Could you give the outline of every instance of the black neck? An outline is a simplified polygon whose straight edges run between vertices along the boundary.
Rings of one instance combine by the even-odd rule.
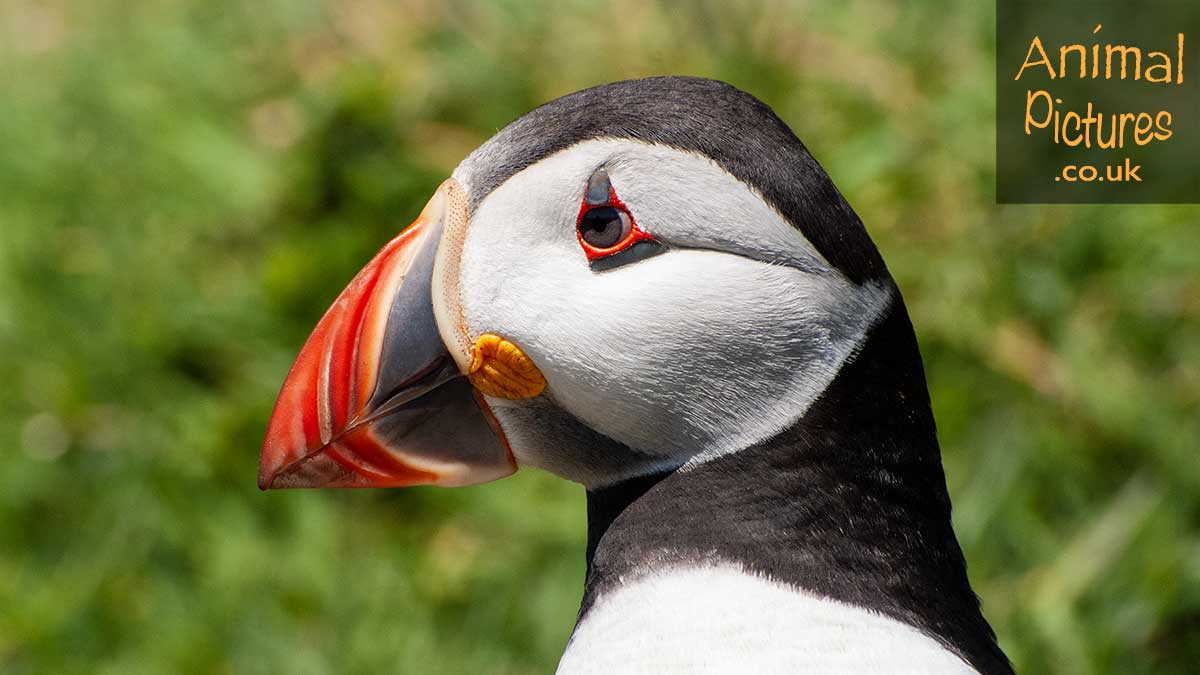
[[[1012,673],[967,579],[965,561],[951,527],[950,507],[922,365],[909,318],[898,296],[857,355],[795,426],[767,442],[687,470],[632,480],[588,492],[588,569],[581,618],[601,593],[649,566],[728,561],[812,593],[874,610],[918,628],[954,651],[982,673]]]

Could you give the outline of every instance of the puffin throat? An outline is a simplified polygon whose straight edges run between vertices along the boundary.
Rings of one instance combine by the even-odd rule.
[[[1012,673],[968,583],[963,555],[951,527],[950,506],[922,365],[910,321],[898,294],[856,355],[797,423],[768,441],[693,467],[625,481],[588,492],[588,567],[581,622],[598,598],[644,574],[726,563],[819,597],[873,610],[914,627],[944,645],[982,673]]]

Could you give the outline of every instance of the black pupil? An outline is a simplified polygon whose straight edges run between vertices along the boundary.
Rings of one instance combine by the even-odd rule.
[[[624,234],[624,225],[621,212],[617,208],[610,206],[605,206],[592,209],[586,212],[580,221],[579,226],[580,235],[589,245],[601,249],[611,248],[620,242]]]

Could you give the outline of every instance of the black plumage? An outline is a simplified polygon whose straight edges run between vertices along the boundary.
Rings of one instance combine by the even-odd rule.
[[[889,308],[823,394],[793,426],[768,441],[688,469],[639,478],[588,492],[588,570],[581,620],[600,594],[640,573],[665,566],[723,560],[815,594],[877,611],[922,630],[985,674],[1012,672],[968,582],[965,560],[951,526],[951,511],[920,352],[903,300],[862,223],[819,164],[785,124],[762,101],[725,83],[691,77],[665,77],[619,82],[577,92],[545,104],[504,128],[481,151],[487,159],[472,167],[471,208],[511,176],[551,154],[585,140],[623,137],[703,154],[756,191],[798,229],[827,261],[854,283],[883,283],[892,293]],[[609,459],[633,452],[604,437],[589,446]],[[570,434],[584,438],[597,434],[582,428]],[[559,426],[583,424],[559,419]]]

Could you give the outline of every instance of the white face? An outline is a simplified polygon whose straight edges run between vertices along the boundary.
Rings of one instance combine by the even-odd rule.
[[[629,140],[593,140],[560,151],[514,175],[482,200],[471,217],[462,244],[458,302],[468,340],[490,331],[520,346],[548,380],[544,395],[528,401],[487,399],[519,463],[541,466],[589,485],[610,482],[655,467],[677,466],[733,452],[773,436],[795,422],[828,385],[888,303],[890,294],[882,285],[856,285],[825,261],[807,240],[756,193],[708,159],[692,153]],[[602,271],[593,271],[577,234],[577,221],[589,177],[600,167],[606,168],[613,188],[641,228],[667,247],[662,254]],[[596,432],[636,451],[646,460],[635,466],[580,470],[560,454],[580,451],[578,442],[525,423],[527,410],[558,408]],[[454,177],[470,192],[472,164],[486,161],[486,147],[456,169]]]

